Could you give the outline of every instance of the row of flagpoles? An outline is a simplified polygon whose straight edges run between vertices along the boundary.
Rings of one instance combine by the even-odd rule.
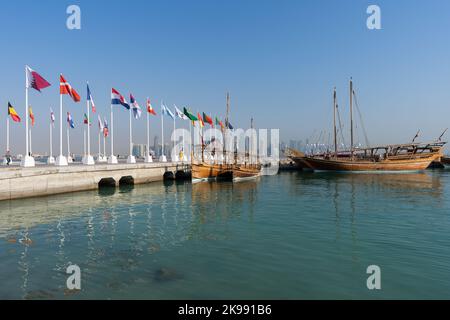
[[[114,154],[114,142],[113,125],[114,121],[113,112],[113,107],[119,105],[125,107],[129,112],[129,135],[130,141],[129,148],[129,155],[127,159],[127,163],[137,163],[132,151],[132,117],[138,119],[142,116],[142,111],[134,96],[130,93],[130,104],[116,89],[112,88],[111,93],[111,99],[110,120],[111,132],[109,132],[109,127],[105,117],[103,121],[98,114],[99,135],[98,138],[98,145],[99,151],[98,162],[107,162],[110,164],[118,164],[117,158]],[[66,80],[61,73],[60,78],[59,143],[59,154],[55,160],[53,156],[52,143],[52,139],[54,124],[56,120],[54,112],[50,108],[50,153],[47,163],[59,166],[67,166],[72,160],[70,157],[70,129],[75,127],[71,113],[67,112],[67,139],[68,157],[63,156],[63,95],[69,95],[75,103],[80,102],[81,98],[77,92]],[[33,127],[35,120],[34,115],[29,103],[28,90],[32,88],[40,92],[51,85],[51,84],[35,71],[28,66],[25,66],[26,83],[25,88],[26,103],[25,114],[26,142],[26,152],[21,161],[21,166],[26,167],[35,167],[35,162],[31,150],[31,128],[29,128],[29,117]],[[175,113],[170,110],[162,101],[161,104],[161,125],[162,147],[160,161],[166,162],[167,158],[164,154],[164,122],[163,118],[166,114],[173,119],[174,132],[176,128],[175,117],[185,120],[189,120],[194,127],[197,121],[202,129],[207,122],[212,128],[214,126],[213,119],[204,113],[202,117],[199,112],[196,116],[184,107],[182,112],[174,105]],[[96,164],[92,156],[90,148],[90,127],[91,123],[90,111],[96,112],[95,104],[88,83],[87,85],[87,99],[86,112],[84,116],[84,122],[87,126],[87,138],[85,130],[84,135],[84,156],[82,160],[83,164],[90,165]],[[147,149],[144,162],[152,162],[152,158],[150,154],[150,141],[149,118],[150,114],[156,115],[148,97],[146,102],[147,112]],[[13,106],[8,101],[7,136],[7,155],[10,151],[9,136],[9,117],[15,122],[20,122],[21,119]],[[215,122],[222,130],[226,127],[229,129],[234,129],[227,120],[225,124],[216,117]],[[106,160],[106,139],[110,133],[111,138],[110,145],[110,155]],[[186,157],[183,154],[180,160],[177,155],[172,161],[185,161]],[[103,156],[101,156],[101,137],[102,133],[104,142],[103,147]],[[184,135],[183,137],[183,149],[184,147]]]

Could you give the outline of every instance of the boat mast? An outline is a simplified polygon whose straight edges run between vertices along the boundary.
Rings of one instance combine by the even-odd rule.
[[[224,139],[224,161],[227,162],[226,146],[225,139],[227,130],[229,126],[228,124],[228,120],[230,105],[230,96],[229,92],[227,92],[226,97],[226,113],[225,122]]]
[[[334,131],[334,144],[335,156],[337,159],[337,136],[336,119],[336,87],[334,87],[333,104],[333,113]]]
[[[249,163],[252,164],[253,162],[252,153],[251,155],[252,150],[252,146],[253,146],[252,142],[253,136],[253,116],[251,119],[251,136],[249,140],[249,153],[248,151],[249,159]]]
[[[353,159],[353,146],[354,148],[353,137],[353,85],[352,78],[350,78],[350,123],[351,143],[350,147],[351,155],[351,159]]]

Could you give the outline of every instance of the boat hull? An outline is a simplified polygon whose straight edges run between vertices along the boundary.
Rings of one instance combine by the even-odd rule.
[[[442,158],[441,156],[441,161],[440,161],[443,165],[448,166],[450,166],[450,157],[444,156]]]
[[[416,159],[394,160],[368,161],[360,161],[356,160],[352,161],[349,159],[342,160],[338,159],[326,159],[307,157],[301,159],[302,162],[309,168],[315,171],[358,171],[362,172],[367,171],[369,172],[378,171],[394,172],[399,171],[419,171],[424,170],[435,160],[440,156],[438,155],[430,155],[429,157]]]
[[[255,165],[241,166],[237,165],[233,167],[233,175],[232,177],[233,181],[240,181],[249,180],[257,178],[261,175],[261,165]]]
[[[232,178],[232,168],[230,165],[218,164],[210,164],[203,163],[199,164],[192,164],[192,170],[191,168],[192,176],[192,181],[194,182],[205,181],[209,181],[218,179],[231,180]]]

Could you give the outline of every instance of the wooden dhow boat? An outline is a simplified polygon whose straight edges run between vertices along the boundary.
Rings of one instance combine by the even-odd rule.
[[[320,154],[297,156],[293,156],[292,159],[301,166],[314,170],[327,171],[354,171],[361,172],[366,171],[370,172],[381,171],[392,172],[409,171],[418,171],[426,169],[432,162],[442,157],[442,148],[447,143],[440,140],[446,131],[434,142],[424,143],[415,143],[414,140],[418,137],[418,133],[411,143],[362,148],[355,148],[353,141],[353,97],[354,93],[352,80],[350,80],[350,129],[351,139],[350,150],[346,151],[339,151],[337,141],[336,114],[337,105],[336,100],[336,90],[334,90],[334,152],[328,152]]]
[[[205,159],[205,145],[202,141],[201,150],[201,161],[194,161],[195,157],[191,157],[192,161],[191,163],[192,181],[195,182],[217,180],[228,180],[237,182],[237,181],[253,179],[259,177],[261,173],[261,165],[258,163],[254,164],[249,161],[242,163],[237,162],[238,159],[237,150],[234,154],[234,161],[229,162],[230,157],[225,149],[225,142],[223,148],[222,161],[208,160]],[[229,122],[228,117],[230,105],[230,96],[227,92],[227,110],[225,122],[225,130],[229,130]],[[207,158],[214,159],[215,152]],[[251,127],[253,128],[253,119]],[[247,158],[250,159],[249,153]]]

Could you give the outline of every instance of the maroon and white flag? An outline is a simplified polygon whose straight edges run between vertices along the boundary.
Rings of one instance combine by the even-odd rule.
[[[33,88],[40,92],[42,88],[43,89],[51,85],[51,84],[40,75],[28,66],[26,66],[26,87],[29,88]]]

